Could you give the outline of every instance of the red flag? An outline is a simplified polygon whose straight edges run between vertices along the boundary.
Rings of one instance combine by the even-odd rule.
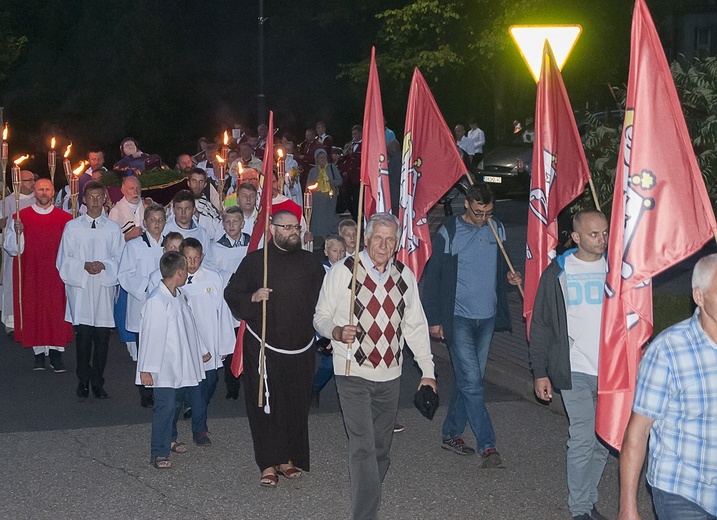
[[[603,308],[599,371],[596,431],[610,445],[620,449],[625,429],[630,415],[641,349],[652,333],[652,277],[696,252],[710,239],[717,228],[714,215],[689,137],[674,84],[659,38],[644,0],[636,0],[633,14],[630,73],[628,82],[626,111],[615,185],[608,253],[609,270],[607,275]]]
[[[391,212],[391,205],[384,119],[379,81],[375,58],[375,47],[372,47],[371,59],[364,113],[362,140],[361,169],[361,182],[365,185],[364,204],[364,218],[368,218],[376,212]]]
[[[590,177],[589,171],[570,102],[558,67],[547,39],[544,45],[542,67],[537,91],[535,121],[535,132],[528,217],[525,274],[524,315],[526,319],[526,333],[528,337],[536,292],[541,274],[555,256],[555,251],[558,241],[557,218],[561,210],[582,193]]]
[[[273,193],[273,156],[274,152],[273,123],[273,111],[269,111],[268,133],[263,158],[261,188],[259,195],[260,204],[257,218],[256,219],[247,251],[249,253],[257,249],[263,236],[266,245],[271,235],[267,229],[265,237],[265,221],[267,212],[271,216]],[[243,372],[243,338],[246,326],[245,321],[241,320],[239,329],[236,340],[231,366],[231,370],[236,378]]]
[[[403,149],[403,159],[401,179],[400,208],[400,220],[402,224],[402,236],[397,258],[409,267],[419,280],[431,252],[430,235],[426,215],[439,199],[468,171],[460,157],[455,141],[420,71],[416,68],[412,79],[408,102]]]

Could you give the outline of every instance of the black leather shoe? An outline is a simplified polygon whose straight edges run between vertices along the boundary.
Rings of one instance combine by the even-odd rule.
[[[94,397],[98,399],[106,399],[108,396],[107,392],[104,390],[102,386],[93,386],[92,389]]]
[[[80,381],[77,386],[76,393],[77,397],[84,398],[88,397],[89,395],[89,382],[87,381]]]

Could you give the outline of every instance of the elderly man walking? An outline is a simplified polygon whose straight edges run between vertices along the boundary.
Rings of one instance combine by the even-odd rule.
[[[349,468],[352,517],[356,519],[376,519],[380,507],[382,483],[390,463],[390,450],[399,399],[403,343],[408,343],[423,374],[419,387],[427,385],[436,390],[436,385],[427,322],[420,301],[416,278],[409,268],[393,258],[399,244],[400,228],[398,219],[389,213],[376,213],[367,222],[364,250],[356,258],[348,257],[336,263],[328,273],[322,287],[314,318],[314,325],[319,334],[332,340],[335,377],[349,443]],[[352,270],[357,259],[358,265],[354,312],[356,325],[349,325]],[[345,362],[350,358],[350,371],[345,373]]]

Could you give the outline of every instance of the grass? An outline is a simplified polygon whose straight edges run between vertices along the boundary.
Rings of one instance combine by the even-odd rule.
[[[670,294],[653,294],[653,314],[654,330],[653,335],[655,336],[668,327],[685,319],[692,315],[694,309],[694,305],[691,294],[682,295]]]

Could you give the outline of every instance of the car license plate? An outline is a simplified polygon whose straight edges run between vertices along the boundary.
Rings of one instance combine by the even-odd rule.
[[[502,183],[502,178],[498,176],[483,176],[483,181],[489,183]]]

